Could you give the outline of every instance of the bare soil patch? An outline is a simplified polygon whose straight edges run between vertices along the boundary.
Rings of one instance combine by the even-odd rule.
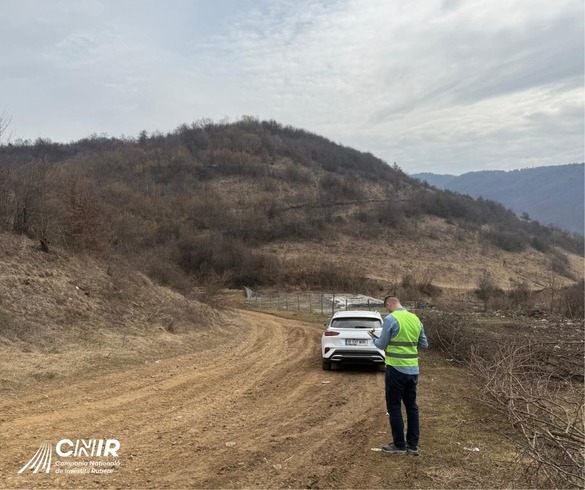
[[[370,450],[387,443],[390,437],[383,399],[383,374],[374,370],[350,369],[328,372],[321,371],[319,353],[320,325],[248,311],[234,310],[222,326],[210,326],[199,350],[102,374],[92,378],[71,376],[66,380],[49,380],[45,386],[7,392],[0,404],[0,431],[3,443],[3,456],[0,462],[0,486],[12,488],[114,488],[479,488],[508,486],[507,474],[513,455],[510,446],[492,430],[489,414],[476,406],[473,397],[477,390],[470,374],[432,352],[423,355],[419,394],[422,422],[421,456],[395,458]],[[45,440],[111,437],[121,440],[120,467],[111,475],[16,474]]]

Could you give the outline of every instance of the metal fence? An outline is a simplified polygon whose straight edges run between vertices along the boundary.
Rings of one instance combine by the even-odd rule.
[[[359,294],[317,293],[257,292],[245,287],[246,295],[246,302],[258,308],[317,313],[325,315],[331,315],[337,311],[350,310],[378,310],[383,309],[383,301],[378,299]]]

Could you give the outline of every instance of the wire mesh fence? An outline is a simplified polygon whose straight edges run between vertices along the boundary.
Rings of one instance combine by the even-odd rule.
[[[249,288],[245,288],[246,294],[246,302],[255,307],[265,309],[274,309],[303,312],[318,313],[325,315],[331,315],[337,311],[352,310],[379,310],[383,309],[383,302],[382,300],[359,294],[321,293],[300,292],[296,293],[278,292],[260,292],[254,291]]]

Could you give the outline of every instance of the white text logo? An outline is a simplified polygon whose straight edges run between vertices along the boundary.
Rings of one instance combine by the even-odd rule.
[[[21,473],[28,469],[32,469],[33,473],[37,473],[41,470],[46,468],[45,472],[49,473],[51,464],[52,454],[52,447],[50,442],[46,442],[41,444],[40,448],[26,465],[24,465],[18,473]]]
[[[120,467],[120,461],[113,461],[105,458],[118,458],[118,453],[120,449],[120,442],[116,439],[61,439],[55,446],[56,457],[66,458],[66,462],[58,460],[55,464],[58,468],[55,473],[98,473],[107,474],[113,472],[115,468]],[[52,443],[44,442],[33,456],[17,473],[21,474],[29,469],[34,473],[42,472],[49,473],[53,456]],[[94,458],[91,460],[83,460],[83,458]]]

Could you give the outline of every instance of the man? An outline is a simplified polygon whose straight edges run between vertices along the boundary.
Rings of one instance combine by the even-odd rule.
[[[383,452],[389,454],[411,454],[418,455],[419,431],[419,414],[416,399],[416,391],[419,371],[418,362],[418,348],[427,349],[428,344],[423,325],[418,317],[404,308],[397,297],[387,296],[384,301],[384,305],[390,314],[384,319],[382,333],[378,339],[373,330],[368,332],[377,348],[385,351],[385,382],[386,402],[393,439],[393,443],[381,448]],[[405,440],[403,419],[401,409],[402,402],[405,407],[407,419],[407,431]]]

